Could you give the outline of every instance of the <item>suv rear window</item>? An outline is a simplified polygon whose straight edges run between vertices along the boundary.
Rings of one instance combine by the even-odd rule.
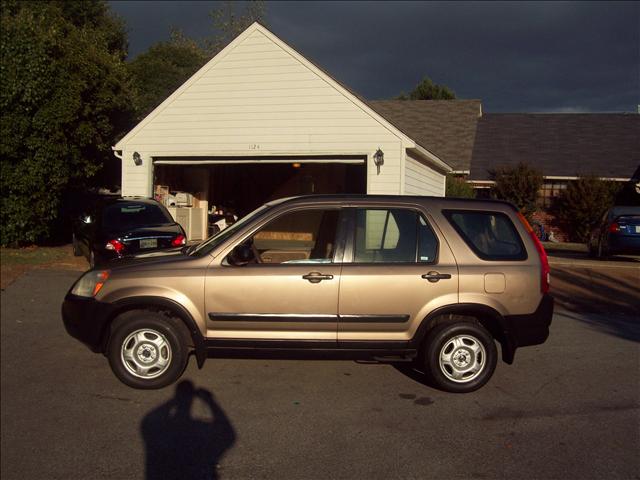
[[[526,250],[518,233],[508,216],[499,212],[459,211],[448,210],[443,212],[449,221],[467,244],[480,259],[493,261],[504,260],[525,260],[527,256]]]
[[[115,228],[119,229],[124,228],[153,226],[160,225],[173,224],[174,222],[170,215],[159,206],[150,204],[131,202],[119,202],[105,207],[102,214],[102,223],[105,228]]]

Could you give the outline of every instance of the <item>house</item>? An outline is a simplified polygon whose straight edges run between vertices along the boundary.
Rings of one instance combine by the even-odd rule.
[[[445,174],[453,169],[424,145],[424,139],[412,135],[390,121],[259,23],[254,23],[230,43],[119,141],[113,148],[115,155],[122,160],[122,195],[127,196],[143,196],[166,195],[167,191],[186,192],[181,202],[199,210],[195,214],[200,220],[213,205],[233,207],[241,216],[272,198],[309,193],[348,193],[445,195]],[[190,236],[196,238],[207,233],[198,231]]]
[[[261,25],[255,22],[205,65],[117,143],[113,151],[122,162],[122,195],[152,197],[167,201],[167,192],[183,192],[172,199],[186,208],[171,208],[172,213],[187,229],[191,239],[206,237],[207,213],[213,206],[231,207],[239,216],[274,198],[311,193],[357,193],[444,196],[446,173],[464,177],[483,196],[492,185],[491,170],[526,162],[542,171],[545,183],[540,192],[540,204],[543,211],[569,182],[587,173],[618,182],[629,181],[640,164],[640,114],[483,114],[481,100],[412,101],[408,100],[365,101]]]
[[[620,182],[629,181],[640,164],[640,115],[599,113],[593,114],[541,114],[510,113],[506,114],[485,114],[479,119],[472,156],[471,170],[468,179],[477,188],[489,187],[492,183],[490,171],[496,168],[514,166],[523,161],[543,172],[544,183],[541,193],[541,206],[548,207],[552,198],[570,182],[580,176],[593,175],[608,180]]]

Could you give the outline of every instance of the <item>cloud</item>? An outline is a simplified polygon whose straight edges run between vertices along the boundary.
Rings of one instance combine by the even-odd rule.
[[[425,75],[452,88],[460,98],[482,98],[485,111],[556,111],[577,106],[588,111],[635,111],[640,99],[640,37],[638,25],[640,2],[266,2],[269,27],[280,37],[366,98],[389,98],[411,89]],[[134,56],[155,42],[167,38],[170,24],[183,28],[186,33],[198,37],[212,33],[207,13],[216,6],[217,2],[111,2],[113,9],[124,17],[130,29],[130,44]]]

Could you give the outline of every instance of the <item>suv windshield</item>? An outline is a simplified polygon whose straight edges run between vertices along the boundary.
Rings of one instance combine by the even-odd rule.
[[[189,254],[191,255],[202,256],[207,254],[220,245],[237,231],[250,221],[266,212],[271,206],[269,203],[258,208],[240,219],[235,223],[209,238],[196,246]]]
[[[170,215],[158,205],[134,202],[118,202],[104,208],[102,215],[102,225],[107,229],[122,229],[144,227],[162,225],[173,224],[174,222]]]

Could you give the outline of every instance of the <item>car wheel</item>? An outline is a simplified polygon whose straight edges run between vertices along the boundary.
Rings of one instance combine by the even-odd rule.
[[[75,234],[72,234],[72,243],[73,255],[77,257],[82,255],[82,253],[80,250]]]
[[[139,310],[126,312],[117,317],[112,325],[107,351],[110,366],[117,378],[128,386],[140,389],[158,389],[174,383],[183,373],[188,362],[189,348],[188,332],[180,320],[158,312]]]
[[[426,374],[436,386],[448,392],[461,393],[471,392],[478,389],[487,383],[493,374],[497,361],[497,351],[493,337],[481,324],[473,322],[458,322],[438,325],[431,331],[426,340],[423,359]]]

